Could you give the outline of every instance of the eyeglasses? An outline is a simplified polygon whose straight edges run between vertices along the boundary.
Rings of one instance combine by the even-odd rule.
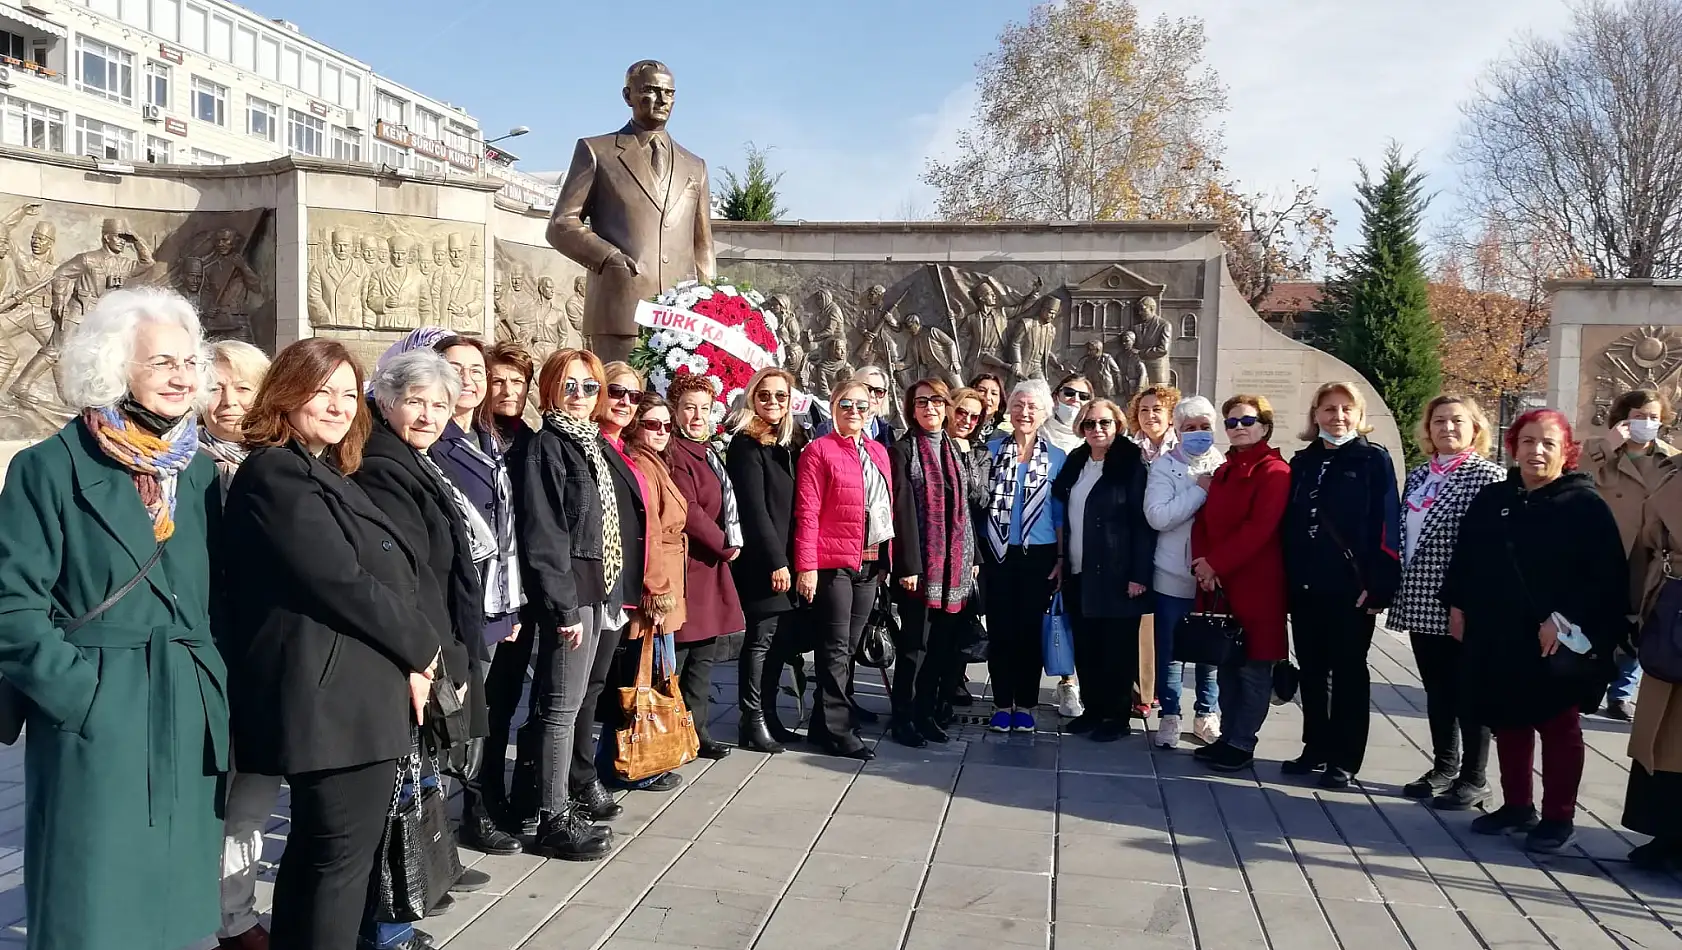
[[[1060,391],[1060,395],[1066,398],[1075,399],[1081,402],[1090,401],[1093,397],[1091,393],[1075,389],[1071,387],[1063,387]]]
[[[790,395],[787,391],[781,390],[760,389],[755,395],[756,400],[763,403],[777,403],[779,404],[788,402]]]
[[[639,402],[643,395],[642,391],[614,383],[607,386],[607,392],[610,399],[615,400],[628,400],[634,402]]]
[[[1226,418],[1224,422],[1225,427],[1229,430],[1240,428],[1247,428],[1255,425],[1260,421],[1257,416],[1247,415],[1242,417],[1236,417]]]
[[[935,395],[933,396],[919,396],[914,398],[914,404],[916,408],[944,408],[949,404],[945,397]]]
[[[576,397],[581,393],[585,396],[594,396],[598,394],[601,388],[601,384],[593,379],[579,380],[570,378],[565,380],[564,387],[565,394],[570,397]]]
[[[869,400],[851,399],[844,398],[836,401],[836,407],[839,411],[846,412],[866,412],[869,408]]]
[[[645,431],[653,433],[668,433],[672,431],[674,427],[672,422],[653,419],[643,419],[640,424],[641,428]]]
[[[1089,432],[1098,429],[1109,430],[1115,428],[1116,422],[1114,419],[1104,418],[1102,419],[1089,419],[1083,420],[1080,427],[1083,432]]]
[[[178,359],[171,357],[159,357],[150,361],[144,362],[135,361],[134,365],[142,367],[151,374],[155,375],[162,374],[197,373],[205,363],[199,357],[187,357],[183,359]]]
[[[972,421],[978,419],[982,413],[978,411],[974,412],[961,408],[957,408],[953,410],[954,417],[961,421]]]
[[[457,364],[452,364],[459,376],[466,380],[471,380],[482,381],[486,379],[486,373],[483,367],[475,366],[470,367]]]
[[[888,389],[881,387],[876,387],[872,386],[867,388],[872,397],[877,398],[881,398],[887,395]]]

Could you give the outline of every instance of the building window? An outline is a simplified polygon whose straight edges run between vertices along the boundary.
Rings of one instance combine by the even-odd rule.
[[[133,131],[95,120],[84,116],[76,120],[76,154],[101,159],[133,160],[135,151],[135,135]]]
[[[453,122],[446,124],[444,139],[447,146],[471,154],[475,151],[477,132]]]
[[[146,136],[146,152],[145,157],[148,162],[158,164],[167,164],[172,162],[172,141],[166,138],[157,136]]]
[[[325,155],[326,124],[324,120],[311,114],[289,109],[289,148],[291,152],[315,156]]]
[[[375,102],[376,118],[391,124],[402,126],[406,126],[406,101],[382,91],[376,91]]]
[[[332,157],[336,160],[350,162],[361,162],[361,139],[360,135],[335,125],[331,130],[332,146]]]
[[[248,134],[272,143],[278,143],[280,121],[280,106],[248,95]]]
[[[425,174],[442,177],[446,174],[445,167],[442,163],[416,155],[414,162],[415,169]]]
[[[223,165],[228,163],[229,157],[197,148],[192,148],[191,153],[191,163],[198,165]]]
[[[144,86],[145,102],[168,111],[170,104],[171,66],[155,61],[147,61],[144,73]]]
[[[10,97],[0,97],[0,142],[10,145],[60,152],[65,151],[65,113],[61,110]]]
[[[416,106],[415,113],[415,125],[411,128],[417,135],[436,140],[441,139],[441,116]]]
[[[388,165],[397,168],[409,167],[409,161],[408,154],[403,150],[377,140],[373,142],[373,150],[372,161],[376,164]]]
[[[26,41],[24,36],[6,31],[0,31],[0,55],[6,55],[18,60],[26,60]]]
[[[79,88],[84,91],[126,104],[133,104],[132,72],[133,58],[131,53],[91,39],[80,34],[78,52]]]
[[[191,82],[192,115],[198,120],[220,126],[226,126],[226,107],[228,91],[226,87],[194,75]]]

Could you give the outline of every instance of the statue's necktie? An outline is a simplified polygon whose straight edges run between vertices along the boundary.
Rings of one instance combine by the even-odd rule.
[[[669,171],[666,144],[661,136],[656,135],[650,138],[651,158],[651,168],[656,182],[663,187],[666,183]]]

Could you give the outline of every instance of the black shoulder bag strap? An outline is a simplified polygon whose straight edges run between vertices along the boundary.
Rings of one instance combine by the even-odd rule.
[[[76,618],[62,628],[62,632],[66,637],[86,624],[94,620],[121,600],[141,582],[160,559],[164,549],[164,542],[159,542],[151,555],[141,566],[137,574],[88,612]]]

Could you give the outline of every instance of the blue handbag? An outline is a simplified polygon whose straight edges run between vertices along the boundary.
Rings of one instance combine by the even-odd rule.
[[[1064,609],[1060,590],[1054,596],[1044,616],[1042,623],[1042,646],[1044,670],[1046,675],[1061,677],[1075,675],[1074,654],[1068,617]]]

